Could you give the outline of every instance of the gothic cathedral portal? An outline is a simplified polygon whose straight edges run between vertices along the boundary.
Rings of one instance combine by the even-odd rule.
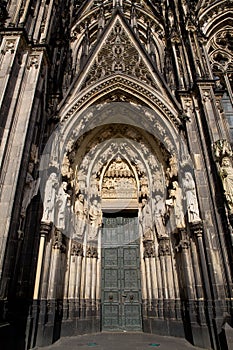
[[[233,317],[233,132],[233,0],[227,0],[8,0],[0,2],[0,344],[7,349],[26,350],[49,345],[62,337],[109,331],[137,331],[185,338],[193,345],[207,349],[222,350],[232,349]]]

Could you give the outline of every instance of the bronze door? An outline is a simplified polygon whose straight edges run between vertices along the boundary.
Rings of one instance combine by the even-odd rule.
[[[137,216],[125,213],[119,216],[111,215],[104,217],[102,241],[103,245],[102,256],[102,330],[141,330],[141,301],[140,278],[140,265],[139,250],[138,227],[138,221]]]

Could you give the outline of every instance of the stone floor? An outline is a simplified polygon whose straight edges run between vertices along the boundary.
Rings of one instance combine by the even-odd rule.
[[[78,349],[83,350],[88,350],[92,348],[98,350],[147,350],[151,349],[170,350],[186,350],[197,349],[201,350],[200,348],[192,346],[190,343],[185,340],[180,338],[170,337],[166,337],[142,333],[130,333],[126,332],[112,333],[105,332],[97,334],[63,338],[58,341],[52,345],[47,347],[39,348],[34,349],[53,350],[74,350]]]

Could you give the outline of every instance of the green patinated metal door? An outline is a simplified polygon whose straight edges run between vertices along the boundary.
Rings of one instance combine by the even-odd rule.
[[[134,214],[122,213],[117,215],[111,215],[105,216],[103,221],[102,250],[102,330],[129,330],[138,331],[142,329],[141,320],[141,301],[140,278],[140,262],[139,249],[138,226],[138,217]]]

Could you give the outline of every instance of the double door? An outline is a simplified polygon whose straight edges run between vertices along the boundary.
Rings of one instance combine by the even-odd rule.
[[[123,214],[116,216],[112,215],[104,218],[102,241],[103,242],[102,257],[102,330],[127,330],[138,331],[142,329],[141,320],[141,301],[140,278],[140,267],[139,250],[138,227],[136,215]]]

